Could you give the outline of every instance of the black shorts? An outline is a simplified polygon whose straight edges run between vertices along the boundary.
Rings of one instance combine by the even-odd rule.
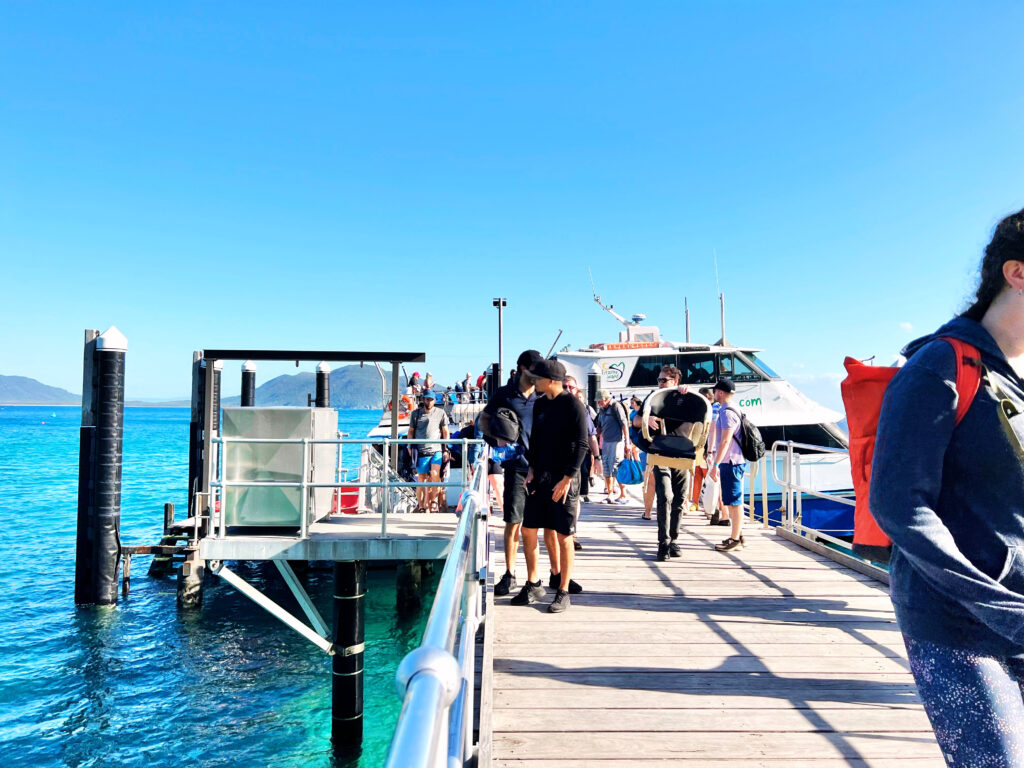
[[[511,468],[505,467],[504,472],[503,503],[503,519],[505,523],[518,524],[523,522],[525,505],[526,504],[525,473],[520,473]]]
[[[580,475],[576,474],[570,484],[568,493],[564,500],[557,501],[551,498],[554,486],[563,479],[562,475],[555,476],[547,472],[538,472],[535,476],[528,490],[522,527],[533,529],[549,529],[566,536],[572,535],[575,531],[575,516],[580,486]]]
[[[488,476],[503,475],[503,469],[500,463],[491,459],[488,459]]]

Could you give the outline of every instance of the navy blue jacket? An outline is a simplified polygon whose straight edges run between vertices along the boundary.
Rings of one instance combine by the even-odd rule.
[[[963,421],[954,430],[956,405],[956,360],[951,346],[935,337],[954,336],[977,346],[989,372],[1024,412],[1024,386],[989,333],[979,323],[958,316],[933,334],[914,341],[903,352],[910,359],[888,386],[881,411],[871,477],[870,508],[880,527],[894,542],[891,570],[891,596],[901,630],[912,638],[997,656],[1024,656],[1024,469],[999,421],[996,397],[984,381]],[[1024,423],[1012,424],[1019,439],[1024,436]]]

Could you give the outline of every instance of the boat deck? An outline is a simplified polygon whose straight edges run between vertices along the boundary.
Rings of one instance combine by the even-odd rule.
[[[546,613],[547,602],[527,607],[510,606],[507,598],[495,598],[491,622],[493,677],[481,700],[483,744],[497,768],[535,768],[610,765],[639,760],[649,766],[730,766],[786,768],[857,766],[880,768],[920,768],[945,764],[916,694],[885,585],[760,528],[747,525],[745,550],[726,555],[711,548],[727,534],[725,527],[710,527],[698,512],[684,517],[680,559],[656,562],[656,522],[641,521],[638,507],[588,504],[583,511],[574,577],[585,587],[562,616]],[[499,523],[492,562],[495,579],[504,571]],[[547,579],[547,557],[541,552],[542,578]],[[522,584],[526,572],[520,553],[518,575]]]

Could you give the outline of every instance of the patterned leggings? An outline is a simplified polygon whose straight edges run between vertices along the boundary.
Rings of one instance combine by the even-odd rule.
[[[911,670],[938,743],[950,768],[1024,768],[1024,660],[992,657],[912,639],[904,635]]]

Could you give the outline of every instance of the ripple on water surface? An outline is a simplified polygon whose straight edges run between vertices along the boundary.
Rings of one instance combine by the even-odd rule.
[[[148,557],[134,558],[131,595],[113,608],[75,608],[73,600],[79,408],[0,407],[0,677],[0,759],[5,766],[265,766],[335,766],[330,747],[330,658],[225,585],[211,581],[202,611],[178,614],[173,579],[147,579]],[[122,499],[122,542],[155,543],[161,531],[163,503],[171,501],[183,511],[187,478],[188,409],[128,408],[125,417]],[[406,620],[396,617],[394,571],[368,572],[365,678],[365,737],[361,766],[382,764],[401,704],[393,692],[394,668],[421,636],[426,611]],[[275,570],[239,563],[239,573],[285,605],[291,599]],[[330,616],[333,571],[312,569],[307,587],[324,616]],[[341,411],[341,429],[362,436],[377,422],[374,411]]]

